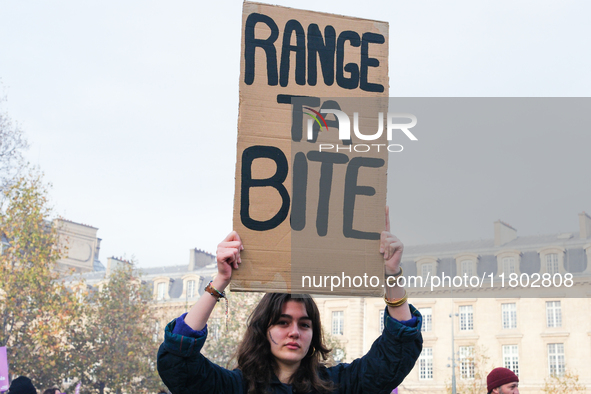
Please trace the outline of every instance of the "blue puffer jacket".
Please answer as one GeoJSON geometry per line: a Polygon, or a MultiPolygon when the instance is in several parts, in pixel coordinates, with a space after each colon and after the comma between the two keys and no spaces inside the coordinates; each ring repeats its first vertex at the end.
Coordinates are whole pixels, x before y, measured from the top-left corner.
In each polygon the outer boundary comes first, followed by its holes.
{"type": "MultiPolygon", "coordinates": [[[[409,327],[391,318],[386,309],[383,334],[374,342],[367,354],[349,364],[343,363],[329,368],[321,367],[320,376],[333,382],[336,388],[332,393],[339,394],[388,394],[400,384],[413,367],[422,349],[422,341],[421,330],[422,318],[419,312],[411,305],[411,313],[419,319],[416,327],[409,327]]],[[[165,339],[158,352],[158,372],[172,394],[247,394],[247,389],[241,371],[237,369],[230,371],[211,362],[200,353],[207,336],[194,338],[173,334],[176,318],[166,326],[165,339]]],[[[280,382],[275,376],[271,383],[271,394],[293,394],[292,386],[280,382]]]]}

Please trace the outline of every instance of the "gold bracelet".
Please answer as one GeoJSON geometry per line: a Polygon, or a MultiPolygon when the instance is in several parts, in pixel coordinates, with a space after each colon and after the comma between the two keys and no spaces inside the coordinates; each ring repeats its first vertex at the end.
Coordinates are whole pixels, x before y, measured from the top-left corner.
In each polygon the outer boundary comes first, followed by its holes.
{"type": "Polygon", "coordinates": [[[386,303],[389,307],[398,307],[404,304],[408,299],[406,289],[404,295],[402,298],[398,299],[390,299],[385,295],[384,294],[384,299],[386,303]]]}

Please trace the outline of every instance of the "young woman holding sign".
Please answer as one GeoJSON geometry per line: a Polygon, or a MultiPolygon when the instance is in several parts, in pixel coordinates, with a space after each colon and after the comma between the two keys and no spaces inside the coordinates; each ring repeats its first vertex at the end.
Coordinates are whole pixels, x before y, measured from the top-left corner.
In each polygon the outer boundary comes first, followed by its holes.
{"type": "MultiPolygon", "coordinates": [[[[191,393],[261,394],[266,393],[339,393],[346,394],[365,393],[369,394],[388,393],[398,386],[413,367],[422,349],[421,317],[417,310],[407,303],[405,289],[398,287],[387,287],[385,299],[387,305],[383,332],[366,355],[350,364],[342,364],[332,367],[325,367],[321,364],[330,351],[324,344],[319,313],[316,304],[310,296],[294,296],[274,293],[266,294],[250,316],[244,338],[237,351],[238,369],[231,371],[214,364],[199,353],[207,336],[206,323],[217,301],[225,296],[224,290],[231,281],[232,271],[241,264],[240,253],[244,248],[237,232],[232,232],[217,247],[218,276],[206,287],[206,291],[189,312],[168,324],[165,331],[165,340],[158,353],[158,371],[172,394],[191,393]]],[[[389,232],[389,220],[386,216],[386,230],[381,233],[380,252],[384,255],[385,276],[398,276],[402,274],[400,264],[403,248],[402,243],[389,232]]]]}

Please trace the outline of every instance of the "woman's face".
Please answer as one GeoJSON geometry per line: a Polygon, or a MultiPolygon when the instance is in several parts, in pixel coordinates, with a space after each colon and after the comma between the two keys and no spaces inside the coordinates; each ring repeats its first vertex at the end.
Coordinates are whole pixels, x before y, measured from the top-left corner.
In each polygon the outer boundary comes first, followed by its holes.
{"type": "Polygon", "coordinates": [[[313,335],[312,322],[308,315],[304,303],[291,300],[283,304],[282,309],[281,316],[278,322],[270,327],[267,334],[270,344],[272,353],[279,364],[290,365],[299,365],[302,359],[307,355],[313,335]]]}

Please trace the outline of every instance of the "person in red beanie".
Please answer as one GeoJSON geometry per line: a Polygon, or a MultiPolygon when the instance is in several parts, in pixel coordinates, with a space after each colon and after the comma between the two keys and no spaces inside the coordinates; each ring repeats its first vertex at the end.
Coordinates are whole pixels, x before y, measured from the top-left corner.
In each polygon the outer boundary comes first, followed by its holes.
{"type": "Polygon", "coordinates": [[[519,394],[518,385],[519,379],[516,374],[512,371],[506,368],[499,367],[494,369],[488,374],[487,379],[487,386],[488,394],[519,394]]]}

